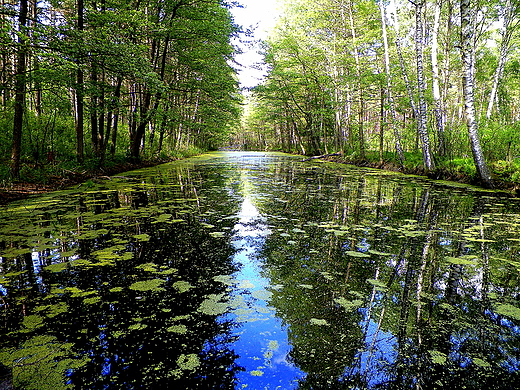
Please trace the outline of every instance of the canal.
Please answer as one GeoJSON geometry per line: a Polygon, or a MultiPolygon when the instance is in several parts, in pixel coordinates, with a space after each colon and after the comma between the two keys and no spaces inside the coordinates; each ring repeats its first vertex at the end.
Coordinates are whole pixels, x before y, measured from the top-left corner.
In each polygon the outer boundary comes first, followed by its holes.
{"type": "Polygon", "coordinates": [[[431,181],[418,177],[323,162],[301,162],[301,157],[272,153],[215,153],[86,183],[76,187],[0,207],[0,366],[17,389],[273,389],[517,389],[520,378],[520,200],[467,186],[431,181]]]}

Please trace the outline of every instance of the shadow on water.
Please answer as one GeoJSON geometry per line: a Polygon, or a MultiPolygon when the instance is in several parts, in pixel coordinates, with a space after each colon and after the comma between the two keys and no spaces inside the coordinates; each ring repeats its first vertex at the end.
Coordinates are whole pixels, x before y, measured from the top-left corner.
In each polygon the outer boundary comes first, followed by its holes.
{"type": "Polygon", "coordinates": [[[301,162],[289,155],[221,153],[125,174],[95,187],[67,191],[12,204],[0,210],[0,363],[11,371],[14,386],[23,389],[291,389],[516,389],[519,378],[519,334],[520,208],[518,200],[498,198],[465,188],[440,186],[421,179],[350,167],[301,162]]]}

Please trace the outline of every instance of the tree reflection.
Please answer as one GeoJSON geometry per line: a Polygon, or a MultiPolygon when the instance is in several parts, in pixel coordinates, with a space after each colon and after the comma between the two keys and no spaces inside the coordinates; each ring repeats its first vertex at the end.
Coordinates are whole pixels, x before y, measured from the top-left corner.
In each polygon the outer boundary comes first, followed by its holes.
{"type": "Polygon", "coordinates": [[[294,362],[308,374],[299,387],[303,389],[370,388],[406,389],[410,388],[513,389],[518,378],[518,335],[516,304],[511,305],[509,316],[496,314],[497,302],[505,298],[509,302],[516,297],[501,280],[500,268],[507,267],[511,260],[504,259],[504,248],[519,247],[503,237],[494,220],[505,224],[503,212],[495,213],[484,197],[475,197],[456,190],[448,197],[446,192],[431,186],[416,186],[374,175],[354,176],[354,180],[333,175],[325,170],[314,169],[299,173],[296,168],[288,172],[278,172],[277,182],[284,182],[283,191],[275,191],[262,205],[262,213],[276,216],[275,233],[266,241],[264,253],[266,273],[274,285],[281,286],[275,292],[271,303],[289,328],[294,362]],[[308,185],[309,180],[319,183],[319,188],[308,185]]]}
{"type": "MultiPolygon", "coordinates": [[[[5,315],[3,346],[0,361],[10,365],[16,359],[30,353],[37,357],[33,364],[29,360],[13,366],[14,384],[22,388],[44,390],[74,387],[83,389],[172,388],[233,389],[235,385],[235,372],[242,369],[235,364],[236,355],[228,348],[232,340],[233,323],[217,320],[217,315],[198,310],[209,295],[227,294],[226,286],[215,280],[215,276],[231,274],[235,269],[230,260],[234,252],[228,236],[212,236],[210,226],[230,233],[233,221],[219,219],[221,215],[234,215],[239,204],[232,198],[222,203],[222,196],[206,205],[209,213],[199,207],[194,183],[189,180],[190,175],[186,171],[173,173],[173,177],[182,177],[182,183],[176,185],[168,171],[166,177],[154,176],[147,190],[124,190],[103,189],[79,195],[61,215],[61,225],[45,226],[55,244],[36,253],[46,267],[36,275],[30,252],[2,262],[5,315]],[[68,372],[68,384],[63,381],[63,372],[68,372]]],[[[34,223],[38,226],[47,225],[36,217],[34,223]]]]}
{"type": "Polygon", "coordinates": [[[291,348],[289,360],[307,374],[299,383],[300,389],[514,389],[519,378],[519,260],[520,214],[516,202],[454,188],[448,190],[418,179],[384,175],[373,171],[267,160],[272,163],[232,161],[195,167],[183,163],[169,169],[131,174],[94,188],[69,194],[70,202],[54,196],[10,208],[0,219],[2,257],[0,264],[0,305],[2,333],[0,363],[11,367],[19,388],[183,388],[234,389],[237,385],[237,352],[232,349],[240,331],[227,313],[227,297],[240,294],[226,278],[236,272],[232,232],[242,199],[239,191],[250,193],[266,224],[261,253],[251,253],[248,259],[262,262],[262,277],[271,282],[267,302],[286,327],[291,348]],[[242,189],[239,168],[247,170],[251,180],[242,189]]]}

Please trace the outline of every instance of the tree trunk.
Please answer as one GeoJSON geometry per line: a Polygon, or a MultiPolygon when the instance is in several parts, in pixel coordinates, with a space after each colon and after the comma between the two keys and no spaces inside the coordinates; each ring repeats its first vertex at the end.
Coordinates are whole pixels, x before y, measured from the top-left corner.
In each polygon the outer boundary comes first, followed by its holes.
{"type": "MultiPolygon", "coordinates": [[[[395,42],[401,70],[403,79],[404,79],[407,92],[414,119],[418,117],[416,104],[415,103],[411,83],[408,76],[404,59],[402,52],[402,47],[401,43],[400,32],[399,21],[396,14],[394,12],[393,20],[393,24],[395,31],[395,42]]],[[[391,5],[395,10],[397,6],[396,7],[395,1],[391,1],[391,5]]]]}
{"type": "Polygon", "coordinates": [[[445,124],[442,100],[440,92],[440,76],[438,60],[438,38],[440,26],[441,8],[442,0],[436,0],[434,6],[434,26],[432,32],[432,40],[431,55],[433,79],[432,84],[434,104],[434,113],[438,140],[437,151],[439,155],[444,156],[446,152],[444,129],[445,124]]]}
{"type": "Polygon", "coordinates": [[[417,129],[421,144],[424,167],[428,170],[433,170],[434,165],[431,154],[429,137],[427,129],[427,106],[425,96],[426,85],[424,75],[424,25],[423,20],[424,4],[425,6],[424,0],[419,0],[415,2],[416,10],[416,30],[415,34],[417,69],[418,106],[417,129]]]}
{"type": "Polygon", "coordinates": [[[478,126],[476,120],[474,98],[474,82],[475,54],[473,34],[472,11],[470,0],[460,0],[461,27],[461,37],[463,73],[463,87],[466,119],[469,136],[471,143],[472,152],[475,166],[484,185],[490,188],[494,187],[493,182],[482,151],[478,131],[478,126]]]}
{"type": "Polygon", "coordinates": [[[15,96],[14,107],[13,132],[11,154],[11,177],[18,178],[20,174],[20,168],[21,152],[23,121],[25,110],[26,78],[26,67],[27,43],[25,37],[25,27],[27,23],[28,5],[28,0],[20,0],[19,19],[19,28],[18,47],[15,77],[15,96]]]}
{"type": "MultiPolygon", "coordinates": [[[[77,85],[76,88],[76,153],[78,162],[82,163],[84,159],[84,76],[83,71],[81,68],[81,61],[77,58],[78,71],[77,69],[76,80],[77,85]]],[[[81,35],[84,28],[84,7],[83,0],[77,0],[77,14],[78,18],[77,25],[77,29],[81,35]]]]}
{"type": "Polygon", "coordinates": [[[512,20],[518,11],[518,4],[513,6],[511,0],[506,0],[504,7],[504,17],[502,37],[500,48],[498,65],[494,73],[492,89],[490,94],[486,113],[486,117],[488,120],[491,118],[493,107],[497,97],[498,88],[503,75],[504,70],[511,47],[511,39],[515,30],[519,23],[512,25],[512,20]]]}
{"type": "Polygon", "coordinates": [[[364,128],[364,104],[363,91],[361,79],[362,77],[361,72],[360,57],[357,45],[357,36],[354,24],[353,1],[351,0],[349,3],[349,17],[350,27],[351,31],[352,43],[354,47],[355,55],[354,55],[356,66],[357,85],[358,101],[358,134],[359,148],[360,158],[363,159],[365,158],[365,151],[364,128]]]}
{"type": "Polygon", "coordinates": [[[396,111],[392,91],[392,77],[390,67],[389,46],[388,41],[385,8],[384,3],[380,2],[380,7],[382,26],[382,31],[384,47],[386,80],[386,94],[389,104],[391,117],[389,122],[394,134],[395,141],[395,148],[401,164],[401,167],[404,163],[404,155],[401,143],[401,135],[399,130],[396,125],[396,111]]]}

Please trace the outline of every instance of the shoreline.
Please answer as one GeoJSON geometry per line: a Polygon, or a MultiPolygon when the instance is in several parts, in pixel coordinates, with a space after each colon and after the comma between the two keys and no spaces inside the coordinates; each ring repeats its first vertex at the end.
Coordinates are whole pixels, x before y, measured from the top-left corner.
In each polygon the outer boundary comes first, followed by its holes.
{"type": "MultiPolygon", "coordinates": [[[[27,182],[23,181],[12,183],[8,186],[0,187],[0,205],[5,205],[12,202],[25,199],[31,196],[47,193],[68,188],[72,186],[80,184],[92,179],[100,178],[100,179],[137,169],[155,166],[167,163],[177,159],[169,160],[148,160],[135,163],[127,162],[108,167],[101,168],[96,170],[79,172],[66,171],[64,175],[47,177],[49,183],[27,182]]],[[[429,173],[421,167],[416,167],[413,169],[405,169],[391,162],[377,162],[348,160],[341,156],[329,156],[318,159],[337,163],[353,165],[359,167],[365,167],[414,175],[422,176],[434,180],[440,180],[457,183],[467,184],[487,190],[481,182],[461,173],[456,173],[443,170],[436,170],[429,173]]],[[[508,182],[494,178],[495,188],[491,190],[499,191],[506,195],[513,197],[520,197],[520,187],[511,182],[508,182]]]]}

